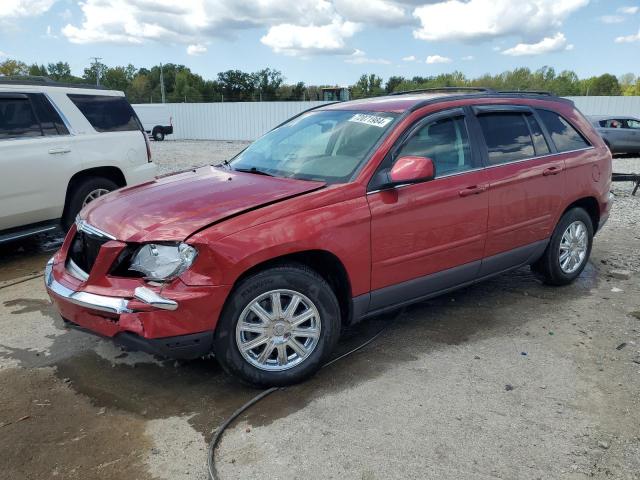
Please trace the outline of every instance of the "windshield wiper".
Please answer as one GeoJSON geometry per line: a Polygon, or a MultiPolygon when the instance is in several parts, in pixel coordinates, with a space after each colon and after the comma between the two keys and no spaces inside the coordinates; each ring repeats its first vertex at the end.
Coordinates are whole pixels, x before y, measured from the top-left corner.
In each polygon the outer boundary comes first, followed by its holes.
{"type": "Polygon", "coordinates": [[[274,175],[271,174],[261,170],[259,170],[255,167],[250,167],[252,168],[238,168],[232,169],[239,172],[248,173],[273,177],[274,175]]]}

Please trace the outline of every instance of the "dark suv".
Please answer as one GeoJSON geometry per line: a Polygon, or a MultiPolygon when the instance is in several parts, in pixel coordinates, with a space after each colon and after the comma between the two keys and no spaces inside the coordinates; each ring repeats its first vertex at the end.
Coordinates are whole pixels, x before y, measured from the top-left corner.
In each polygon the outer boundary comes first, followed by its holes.
{"type": "Polygon", "coordinates": [[[526,265],[547,284],[564,285],[576,279],[588,261],[594,235],[608,218],[610,206],[611,154],[596,131],[568,100],[541,94],[457,90],[413,93],[326,105],[304,113],[269,132],[224,165],[197,169],[105,195],[86,206],[46,269],[46,283],[50,296],[66,321],[127,345],[167,356],[192,358],[213,352],[226,370],[255,385],[284,385],[308,377],[327,359],[344,325],[526,265]]]}

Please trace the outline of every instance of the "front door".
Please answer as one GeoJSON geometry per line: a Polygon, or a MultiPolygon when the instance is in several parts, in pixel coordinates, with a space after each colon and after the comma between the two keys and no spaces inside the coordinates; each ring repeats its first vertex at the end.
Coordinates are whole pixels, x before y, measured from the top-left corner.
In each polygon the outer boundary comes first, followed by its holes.
{"type": "Polygon", "coordinates": [[[371,232],[372,266],[370,311],[375,310],[432,294],[476,278],[485,245],[488,209],[487,179],[470,137],[465,110],[457,109],[432,115],[418,123],[402,143],[393,149],[380,168],[390,168],[398,157],[412,155],[432,158],[435,168],[435,178],[431,181],[379,191],[372,191],[367,195],[372,217],[371,232]]]}

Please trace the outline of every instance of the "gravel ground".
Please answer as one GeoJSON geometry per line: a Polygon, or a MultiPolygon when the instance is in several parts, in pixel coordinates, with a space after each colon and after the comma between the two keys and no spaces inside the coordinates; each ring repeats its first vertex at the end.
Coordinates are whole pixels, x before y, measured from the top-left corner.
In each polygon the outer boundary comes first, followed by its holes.
{"type": "Polygon", "coordinates": [[[231,158],[236,154],[247,146],[251,142],[235,141],[201,141],[197,140],[189,141],[184,140],[178,141],[165,140],[161,142],[152,141],[151,144],[153,161],[158,165],[158,170],[160,175],[168,173],[211,164],[215,165],[231,158]]]}
{"type": "MultiPolygon", "coordinates": [[[[640,196],[630,197],[631,184],[615,184],[616,203],[609,223],[596,238],[590,262],[578,281],[568,287],[552,288],[539,284],[526,268],[456,292],[366,321],[346,333],[337,353],[348,351],[387,324],[391,328],[365,349],[325,369],[307,383],[275,393],[244,415],[228,430],[219,447],[217,459],[222,478],[389,479],[619,479],[640,480],[640,232],[638,228],[640,196]],[[611,270],[623,267],[631,271],[629,278],[615,278],[611,270]]],[[[27,275],[39,272],[60,238],[38,237],[0,249],[0,478],[16,478],[206,480],[206,444],[218,424],[256,393],[224,375],[214,358],[189,362],[165,361],[140,353],[122,351],[109,342],[67,328],[49,303],[40,278],[30,279],[27,275]]],[[[222,161],[246,146],[245,142],[152,142],[154,158],[163,173],[222,161]]],[[[614,171],[640,171],[640,158],[614,159],[614,171]]]]}

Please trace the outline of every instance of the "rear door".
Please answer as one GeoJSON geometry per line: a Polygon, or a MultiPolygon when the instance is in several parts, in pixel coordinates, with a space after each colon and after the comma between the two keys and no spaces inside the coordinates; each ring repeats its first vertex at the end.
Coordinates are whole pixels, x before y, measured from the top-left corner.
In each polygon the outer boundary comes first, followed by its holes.
{"type": "Polygon", "coordinates": [[[623,130],[625,131],[627,140],[627,151],[633,153],[640,152],[640,121],[635,119],[625,119],[623,122],[623,130]]]}
{"type": "Polygon", "coordinates": [[[489,187],[488,196],[489,208],[487,241],[480,276],[493,274],[523,263],[540,249],[553,230],[555,218],[564,198],[564,160],[554,154],[554,148],[547,141],[536,113],[526,106],[475,106],[476,118],[484,137],[484,154],[487,170],[489,187]]]}
{"type": "Polygon", "coordinates": [[[435,168],[435,178],[431,181],[379,191],[373,186],[367,197],[372,215],[371,226],[372,272],[370,309],[375,310],[434,293],[476,278],[484,249],[487,225],[488,203],[486,173],[474,147],[475,141],[467,122],[467,112],[461,108],[431,115],[414,126],[383,162],[379,170],[390,169],[397,159],[408,154],[432,158],[435,168]]]}
{"type": "Polygon", "coordinates": [[[57,113],[44,94],[24,93],[0,93],[0,170],[2,174],[0,181],[0,230],[60,218],[63,209],[69,172],[74,168],[73,162],[69,161],[71,153],[71,136],[57,113]]]}

